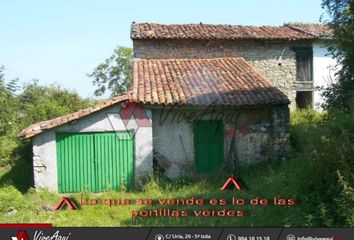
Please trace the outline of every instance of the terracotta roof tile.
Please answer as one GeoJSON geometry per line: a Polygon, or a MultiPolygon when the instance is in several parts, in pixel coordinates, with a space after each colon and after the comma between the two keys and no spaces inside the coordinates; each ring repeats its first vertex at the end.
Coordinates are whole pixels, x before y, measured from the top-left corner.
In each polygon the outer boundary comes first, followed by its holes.
{"type": "Polygon", "coordinates": [[[253,106],[279,104],[288,104],[289,100],[283,93],[257,72],[242,58],[215,58],[211,59],[187,59],[145,60],[135,59],[133,65],[133,81],[131,91],[125,95],[118,96],[92,107],[49,120],[36,123],[22,130],[19,134],[20,137],[30,138],[45,131],[62,125],[84,117],[125,100],[132,100],[147,104],[170,105],[174,104],[204,106],[210,104],[229,106],[253,106]]]}
{"type": "Polygon", "coordinates": [[[333,31],[329,26],[324,24],[304,23],[289,23],[284,25],[293,29],[313,36],[317,38],[329,38],[332,36],[333,32],[333,31]]]}
{"type": "Polygon", "coordinates": [[[288,104],[289,100],[279,89],[273,86],[271,82],[266,79],[256,71],[242,58],[214,58],[210,59],[153,59],[149,60],[141,59],[136,59],[133,64],[133,78],[132,99],[147,104],[170,105],[174,104],[189,105],[199,105],[204,106],[210,104],[236,106],[254,106],[276,104],[288,104]]]}
{"type": "Polygon", "coordinates": [[[131,26],[131,37],[133,40],[140,39],[197,39],[201,40],[212,39],[227,39],[231,40],[242,39],[253,39],[276,40],[290,40],[313,39],[317,36],[296,29],[287,25],[281,26],[255,26],[233,25],[229,25],[197,24],[169,24],[171,25],[152,23],[137,23],[133,22],[131,26]]]}

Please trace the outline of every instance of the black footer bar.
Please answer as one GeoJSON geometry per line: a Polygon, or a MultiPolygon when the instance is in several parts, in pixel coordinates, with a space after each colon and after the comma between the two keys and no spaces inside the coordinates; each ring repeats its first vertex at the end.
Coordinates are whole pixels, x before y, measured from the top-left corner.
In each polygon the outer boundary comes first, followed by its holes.
{"type": "Polygon", "coordinates": [[[166,227],[162,228],[118,228],[120,227],[113,228],[109,227],[105,228],[100,228],[96,227],[90,228],[86,227],[38,228],[26,228],[26,226],[21,226],[18,228],[0,228],[0,239],[3,240],[48,240],[95,240],[99,239],[110,240],[354,240],[354,234],[353,228],[170,228],[166,227]]]}

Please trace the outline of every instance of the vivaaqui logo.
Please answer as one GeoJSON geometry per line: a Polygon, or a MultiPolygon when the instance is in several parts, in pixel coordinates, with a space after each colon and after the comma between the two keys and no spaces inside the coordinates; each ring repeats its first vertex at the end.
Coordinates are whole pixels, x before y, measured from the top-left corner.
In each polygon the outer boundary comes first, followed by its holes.
{"type": "MultiPolygon", "coordinates": [[[[120,109],[118,113],[107,113],[108,118],[112,127],[117,133],[122,131],[128,133],[133,140],[135,135],[138,132],[139,128],[152,127],[152,124],[148,112],[146,112],[144,108],[140,106],[138,102],[128,100],[121,104],[120,109]]],[[[118,136],[119,139],[119,135],[118,136]]]]}
{"type": "Polygon", "coordinates": [[[140,106],[139,106],[138,102],[132,101],[125,101],[121,106],[121,110],[120,108],[119,114],[125,126],[128,126],[129,121],[131,120],[135,121],[138,126],[141,127],[149,127],[151,126],[151,122],[150,122],[147,114],[144,109],[140,106]]]}
{"type": "Polygon", "coordinates": [[[29,238],[26,232],[22,230],[18,232],[16,237],[12,237],[12,240],[29,240],[29,238]]]}
{"type": "MultiPolygon", "coordinates": [[[[60,234],[59,230],[54,233],[55,234],[49,235],[44,235],[46,234],[42,231],[35,231],[33,239],[36,240],[49,240],[47,239],[54,240],[69,240],[71,233],[69,233],[65,236],[60,234]]],[[[26,231],[20,230],[22,231],[19,231],[16,237],[12,237],[12,240],[30,240],[26,231]]]]}

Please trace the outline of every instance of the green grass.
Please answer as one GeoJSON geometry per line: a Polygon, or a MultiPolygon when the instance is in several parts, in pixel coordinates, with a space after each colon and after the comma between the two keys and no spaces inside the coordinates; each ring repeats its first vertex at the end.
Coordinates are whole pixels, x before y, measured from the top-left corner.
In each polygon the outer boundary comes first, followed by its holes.
{"type": "Polygon", "coordinates": [[[30,158],[17,158],[13,166],[0,169],[0,223],[51,223],[56,226],[193,226],[254,227],[277,227],[290,226],[295,227],[354,226],[354,195],[352,178],[354,165],[352,156],[354,135],[353,115],[344,114],[332,115],[317,114],[312,111],[292,112],[290,133],[291,157],[280,161],[272,161],[238,169],[237,177],[245,189],[241,191],[232,190],[220,191],[222,185],[231,174],[226,170],[209,177],[202,177],[184,178],[177,181],[171,181],[163,177],[153,176],[138,190],[130,191],[108,192],[100,194],[79,193],[66,195],[79,203],[81,198],[97,198],[101,201],[106,198],[113,199],[130,199],[134,203],[130,205],[107,206],[101,203],[96,206],[82,206],[76,211],[65,210],[57,211],[51,211],[63,196],[42,190],[37,191],[31,189],[32,169],[30,162],[25,160],[30,158]],[[161,208],[188,210],[190,214],[188,217],[161,217],[131,218],[132,210],[152,210],[161,208]],[[197,217],[193,214],[193,210],[219,210],[224,208],[228,210],[241,210],[245,213],[243,217],[197,217]],[[162,206],[158,204],[158,199],[188,199],[192,197],[197,198],[202,198],[207,201],[203,206],[162,206]],[[270,203],[266,206],[235,206],[230,204],[232,197],[243,198],[247,202],[256,196],[268,199],[270,203]],[[272,201],[273,197],[282,198],[293,198],[296,202],[296,206],[273,206],[272,201]],[[208,203],[209,199],[227,199],[229,205],[212,207],[208,203]],[[135,200],[140,199],[152,199],[156,203],[151,206],[136,205],[135,200]]]}
{"type": "Polygon", "coordinates": [[[270,164],[266,163],[242,169],[239,179],[246,184],[247,189],[240,191],[233,190],[220,191],[220,188],[229,175],[219,173],[207,178],[183,179],[173,182],[161,177],[153,177],[145,184],[141,190],[129,192],[124,191],[95,194],[81,193],[68,195],[79,204],[81,196],[85,200],[89,198],[97,198],[101,201],[106,198],[113,199],[132,199],[133,205],[106,206],[101,203],[96,206],[80,206],[79,210],[73,211],[69,210],[53,211],[49,209],[57,204],[63,195],[54,194],[43,190],[37,191],[31,189],[25,193],[21,193],[13,185],[3,186],[0,190],[0,222],[13,223],[23,222],[28,223],[40,223],[49,222],[56,226],[190,226],[300,226],[306,220],[301,211],[301,203],[297,203],[295,207],[273,206],[272,201],[273,197],[279,197],[296,198],[297,202],[301,200],[294,185],[297,162],[293,160],[270,164]],[[130,213],[134,210],[147,210],[163,208],[189,210],[190,216],[186,217],[162,217],[132,218],[130,213]],[[242,198],[248,201],[256,196],[269,199],[271,203],[267,206],[235,206],[231,204],[224,206],[211,207],[207,201],[213,198],[226,199],[231,202],[232,197],[242,198]],[[192,197],[197,198],[203,198],[207,202],[202,206],[161,206],[158,202],[158,198],[165,199],[180,198],[187,199],[192,197]],[[192,211],[223,209],[244,211],[244,217],[195,217],[192,211]],[[152,199],[156,204],[149,206],[140,206],[135,204],[136,199],[152,199]]]}

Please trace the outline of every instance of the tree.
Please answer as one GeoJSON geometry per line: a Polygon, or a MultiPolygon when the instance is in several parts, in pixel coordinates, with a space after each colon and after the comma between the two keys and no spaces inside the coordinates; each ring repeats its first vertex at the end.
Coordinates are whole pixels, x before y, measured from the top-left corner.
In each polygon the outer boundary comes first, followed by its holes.
{"type": "Polygon", "coordinates": [[[60,87],[55,85],[46,86],[42,86],[38,85],[38,81],[35,79],[32,83],[28,84],[24,87],[23,92],[17,96],[18,100],[20,103],[20,113],[17,118],[21,121],[21,128],[25,127],[33,123],[50,119],[70,113],[87,107],[93,104],[93,101],[89,99],[82,99],[77,93],[60,87]]]}
{"type": "Polygon", "coordinates": [[[133,53],[131,48],[121,47],[123,46],[118,46],[114,51],[113,55],[105,60],[105,62],[98,65],[91,74],[87,75],[93,79],[93,84],[98,86],[95,92],[95,96],[101,96],[107,92],[105,91],[109,91],[111,96],[113,96],[124,93],[129,89],[131,82],[131,77],[132,55],[133,53]]]}
{"type": "Polygon", "coordinates": [[[75,92],[67,90],[55,85],[45,86],[39,86],[36,80],[31,83],[24,86],[23,88],[19,87],[18,79],[6,81],[3,72],[4,68],[0,66],[0,167],[6,165],[15,163],[17,160],[24,161],[31,155],[30,145],[28,141],[21,140],[17,136],[20,130],[35,122],[46,120],[70,113],[92,105],[95,101],[88,99],[83,99],[75,92]]]}
{"type": "Polygon", "coordinates": [[[1,115],[0,122],[0,136],[6,135],[7,134],[13,130],[13,126],[16,125],[16,114],[19,105],[16,98],[16,93],[19,89],[18,83],[18,79],[12,80],[5,82],[3,71],[4,71],[4,67],[0,67],[0,117],[1,115]]]}
{"type": "Polygon", "coordinates": [[[11,161],[11,154],[13,150],[17,147],[17,141],[14,136],[16,136],[17,130],[17,126],[18,122],[17,115],[19,107],[19,103],[16,98],[16,93],[18,89],[18,79],[7,81],[5,81],[3,72],[4,68],[0,65],[0,166],[4,163],[11,161]]]}
{"type": "Polygon", "coordinates": [[[328,88],[324,93],[324,95],[327,99],[325,106],[328,110],[335,109],[348,110],[354,96],[354,0],[323,0],[322,7],[326,9],[329,14],[330,18],[328,22],[329,26],[333,29],[333,38],[328,41],[329,49],[333,57],[337,59],[340,66],[340,69],[337,74],[338,81],[328,88]]]}

